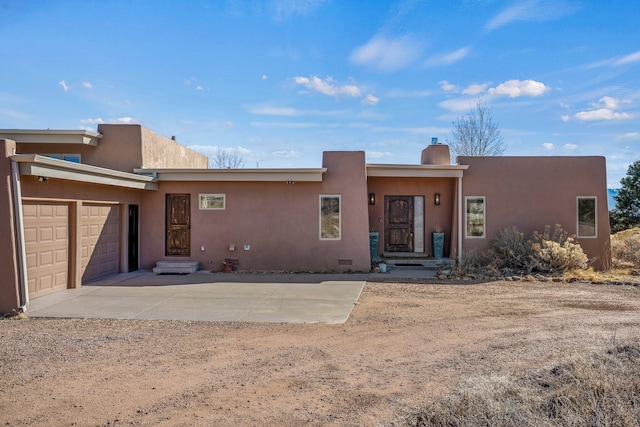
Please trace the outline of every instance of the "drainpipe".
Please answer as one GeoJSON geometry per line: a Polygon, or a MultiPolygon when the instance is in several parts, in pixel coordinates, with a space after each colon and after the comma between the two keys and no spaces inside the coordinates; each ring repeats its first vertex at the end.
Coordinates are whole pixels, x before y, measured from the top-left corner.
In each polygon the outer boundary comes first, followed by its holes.
{"type": "Polygon", "coordinates": [[[460,262],[463,256],[462,252],[463,232],[464,234],[463,225],[463,209],[464,211],[462,192],[462,175],[458,179],[458,224],[458,231],[457,235],[458,239],[458,257],[457,261],[460,262]]]}
{"type": "Polygon", "coordinates": [[[26,260],[26,255],[24,241],[23,213],[21,199],[22,201],[20,182],[20,176],[18,164],[12,160],[11,163],[12,179],[11,179],[13,195],[14,212],[16,235],[17,256],[20,298],[20,304],[19,311],[26,312],[29,305],[29,299],[27,275],[26,260]]]}

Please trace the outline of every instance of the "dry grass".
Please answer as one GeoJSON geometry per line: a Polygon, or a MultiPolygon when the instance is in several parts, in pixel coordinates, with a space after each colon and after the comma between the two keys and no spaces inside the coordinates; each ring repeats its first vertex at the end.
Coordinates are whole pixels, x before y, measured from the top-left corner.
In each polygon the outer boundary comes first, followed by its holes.
{"type": "Polygon", "coordinates": [[[625,230],[617,233],[611,236],[611,244],[612,266],[615,268],[640,268],[640,228],[635,228],[633,229],[625,230]]]}
{"type": "Polygon", "coordinates": [[[420,410],[402,417],[390,425],[397,426],[584,426],[592,425],[623,426],[638,426],[640,418],[640,344],[617,345],[611,349],[588,355],[573,356],[546,369],[540,370],[523,377],[506,376],[476,377],[464,381],[454,393],[420,410]]]}

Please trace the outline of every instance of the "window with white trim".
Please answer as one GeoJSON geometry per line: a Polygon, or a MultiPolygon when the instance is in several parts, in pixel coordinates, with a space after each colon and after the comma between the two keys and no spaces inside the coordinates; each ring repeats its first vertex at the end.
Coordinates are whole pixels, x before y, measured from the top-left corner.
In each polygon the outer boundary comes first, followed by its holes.
{"type": "Polygon", "coordinates": [[[226,210],[226,194],[199,194],[199,210],[226,210]]]}
{"type": "Polygon", "coordinates": [[[320,213],[320,240],[341,240],[341,195],[320,195],[319,203],[320,213]]]}
{"type": "Polygon", "coordinates": [[[465,199],[465,221],[466,225],[465,230],[465,234],[467,238],[485,238],[486,223],[485,218],[485,196],[467,196],[465,199]]]}
{"type": "Polygon", "coordinates": [[[597,237],[597,197],[593,196],[583,197],[578,196],[577,199],[577,237],[582,238],[593,238],[597,237]]]}

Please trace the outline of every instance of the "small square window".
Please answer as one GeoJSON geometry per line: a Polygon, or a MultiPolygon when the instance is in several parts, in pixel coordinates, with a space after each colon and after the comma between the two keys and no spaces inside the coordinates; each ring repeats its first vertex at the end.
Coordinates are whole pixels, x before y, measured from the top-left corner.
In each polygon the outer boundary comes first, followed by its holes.
{"type": "Polygon", "coordinates": [[[199,210],[226,210],[226,198],[225,194],[199,194],[199,210]]]}
{"type": "Polygon", "coordinates": [[[597,237],[597,198],[593,196],[591,197],[577,197],[577,237],[582,238],[593,238],[597,237]]]}

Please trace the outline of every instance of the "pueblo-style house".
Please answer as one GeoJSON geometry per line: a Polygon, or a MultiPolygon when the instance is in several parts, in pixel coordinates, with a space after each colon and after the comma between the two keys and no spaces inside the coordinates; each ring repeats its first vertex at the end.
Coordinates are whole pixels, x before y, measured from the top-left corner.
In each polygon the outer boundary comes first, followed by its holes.
{"type": "Polygon", "coordinates": [[[457,260],[468,251],[486,248],[501,228],[514,225],[527,234],[557,223],[573,235],[597,268],[607,264],[609,237],[605,163],[604,157],[460,157],[451,165],[448,146],[434,143],[425,148],[416,164],[366,164],[364,151],[324,151],[321,167],[274,169],[208,169],[208,158],[139,125],[99,125],[97,133],[75,130],[0,130],[0,234],[0,314],[27,309],[28,299],[80,285],[109,275],[137,270],[150,270],[160,261],[194,261],[204,270],[221,271],[228,261],[242,270],[365,272],[380,257],[403,256],[424,259],[442,257],[457,260]],[[443,234],[434,250],[432,234],[437,231],[443,234]]]}

